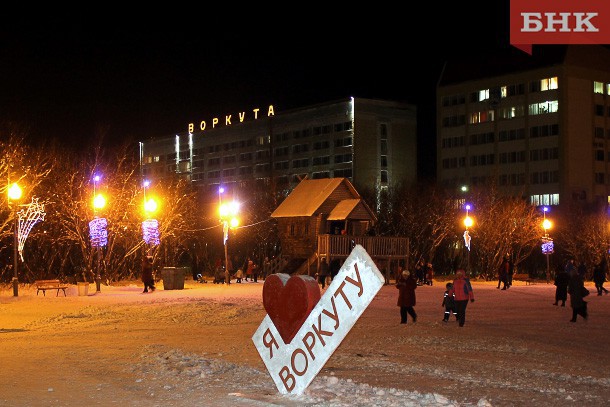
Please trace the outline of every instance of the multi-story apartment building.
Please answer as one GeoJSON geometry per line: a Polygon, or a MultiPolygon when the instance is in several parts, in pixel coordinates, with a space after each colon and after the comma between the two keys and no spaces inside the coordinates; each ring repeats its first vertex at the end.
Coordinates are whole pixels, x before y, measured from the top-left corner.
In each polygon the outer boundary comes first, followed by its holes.
{"type": "Polygon", "coordinates": [[[573,200],[590,203],[608,203],[610,192],[610,51],[607,47],[594,45],[576,45],[572,46],[536,46],[532,57],[514,49],[504,58],[452,63],[447,64],[437,88],[437,181],[446,187],[474,186],[494,180],[504,194],[526,197],[533,205],[557,205],[573,200]]]}
{"type": "Polygon", "coordinates": [[[342,177],[348,178],[354,185],[372,187],[381,190],[395,182],[415,183],[417,176],[416,108],[412,105],[398,102],[357,98],[343,99],[287,111],[278,111],[272,106],[213,117],[185,125],[186,131],[178,135],[140,142],[141,171],[144,178],[155,179],[178,175],[185,176],[204,191],[215,192],[220,185],[229,188],[255,180],[290,188],[306,177],[310,179],[342,177]]]}

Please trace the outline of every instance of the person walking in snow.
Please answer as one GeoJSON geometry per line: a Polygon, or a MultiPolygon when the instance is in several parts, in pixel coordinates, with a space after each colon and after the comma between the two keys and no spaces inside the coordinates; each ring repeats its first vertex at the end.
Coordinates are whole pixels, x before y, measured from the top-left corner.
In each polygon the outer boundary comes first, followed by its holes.
{"type": "Polygon", "coordinates": [[[145,256],[143,260],[142,266],[142,270],[141,279],[144,284],[144,288],[143,293],[146,293],[150,291],[154,293],[155,289],[153,274],[153,267],[152,256],[145,256]]]}
{"type": "Polygon", "coordinates": [[[561,306],[564,307],[567,299],[568,288],[568,284],[570,280],[570,276],[566,271],[562,270],[558,270],[555,277],[554,284],[556,286],[555,295],[555,301],[552,305],[558,305],[559,301],[561,301],[561,306]]]}
{"type": "Polygon", "coordinates": [[[463,269],[456,270],[456,275],[453,283],[453,287],[450,288],[448,295],[454,295],[455,299],[458,323],[460,327],[464,327],[466,316],[466,309],[469,301],[474,303],[474,296],[472,286],[468,277],[466,277],[463,269]]]}
{"type": "Polygon", "coordinates": [[[508,285],[508,281],[509,263],[507,257],[505,256],[498,270],[498,282],[497,289],[500,289],[501,284],[503,285],[501,290],[506,290],[508,285]]]}
{"type": "Polygon", "coordinates": [[[576,269],[572,269],[570,276],[570,279],[568,285],[568,293],[570,296],[570,304],[572,308],[572,318],[570,322],[577,322],[577,316],[580,315],[583,319],[587,320],[588,316],[587,301],[584,301],[584,296],[588,293],[584,286],[584,282],[576,269]]]}
{"type": "Polygon", "coordinates": [[[594,266],[593,277],[593,281],[594,281],[598,296],[601,296],[603,293],[608,294],[608,290],[603,286],[606,281],[606,276],[603,270],[601,263],[594,266]]]}
{"type": "Polygon", "coordinates": [[[408,315],[412,316],[412,321],[415,323],[417,319],[417,315],[414,309],[416,302],[416,296],[415,291],[418,284],[413,274],[406,270],[404,270],[400,275],[396,284],[397,289],[399,290],[399,294],[397,304],[400,308],[401,324],[407,324],[408,315]]]}
{"type": "Polygon", "coordinates": [[[448,322],[451,315],[455,316],[456,320],[458,319],[457,314],[455,300],[455,295],[449,295],[449,292],[453,285],[451,282],[446,282],[446,290],[443,298],[442,305],[444,308],[444,315],[443,322],[448,322]]]}

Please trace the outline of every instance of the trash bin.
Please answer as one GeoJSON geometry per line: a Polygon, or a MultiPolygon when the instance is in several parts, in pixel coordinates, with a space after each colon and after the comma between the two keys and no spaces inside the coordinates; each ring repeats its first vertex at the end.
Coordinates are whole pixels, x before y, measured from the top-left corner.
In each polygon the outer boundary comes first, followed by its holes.
{"type": "Polygon", "coordinates": [[[184,289],[185,273],[185,268],[181,267],[164,267],[162,270],[162,274],[163,286],[164,290],[184,289]]]}
{"type": "Polygon", "coordinates": [[[88,294],[89,282],[77,282],[78,292],[78,296],[88,296],[88,294]]]}

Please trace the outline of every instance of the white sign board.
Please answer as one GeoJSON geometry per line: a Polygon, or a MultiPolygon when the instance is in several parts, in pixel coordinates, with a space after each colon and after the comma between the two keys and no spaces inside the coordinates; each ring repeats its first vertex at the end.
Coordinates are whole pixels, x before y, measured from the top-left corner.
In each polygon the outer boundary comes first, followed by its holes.
{"type": "Polygon", "coordinates": [[[302,394],[346,336],[386,281],[364,248],[357,244],[336,276],[290,343],[285,344],[268,314],[264,319],[252,338],[257,349],[280,393],[285,394],[302,394]]]}

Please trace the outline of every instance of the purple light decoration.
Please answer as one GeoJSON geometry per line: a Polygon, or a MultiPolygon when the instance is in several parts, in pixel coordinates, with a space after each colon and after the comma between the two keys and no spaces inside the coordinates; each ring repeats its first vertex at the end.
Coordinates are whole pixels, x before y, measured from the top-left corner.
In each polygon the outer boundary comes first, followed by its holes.
{"type": "Polygon", "coordinates": [[[99,182],[101,180],[101,176],[99,175],[95,175],[93,179],[95,183],[96,182],[99,182]]]}
{"type": "Polygon", "coordinates": [[[219,194],[225,193],[224,192],[224,187],[220,186],[222,187],[219,187],[219,194]]]}
{"type": "Polygon", "coordinates": [[[554,243],[552,240],[548,239],[547,240],[543,240],[543,242],[541,246],[542,252],[544,254],[553,254],[554,252],[554,243]]]}
{"type": "Polygon", "coordinates": [[[149,219],[142,222],[143,239],[147,244],[155,246],[160,244],[158,222],[156,219],[149,219]]]}
{"type": "Polygon", "coordinates": [[[146,188],[150,185],[150,181],[149,180],[145,180],[143,183],[143,187],[146,188]]]}
{"type": "Polygon", "coordinates": [[[466,204],[465,207],[465,208],[468,212],[471,208],[471,205],[470,204],[466,204]]]}
{"type": "Polygon", "coordinates": [[[548,212],[549,210],[550,209],[546,206],[543,207],[543,212],[548,212]]]}
{"type": "Polygon", "coordinates": [[[104,218],[96,218],[89,222],[90,235],[91,247],[102,247],[106,246],[108,241],[107,224],[107,220],[104,218]]]}

